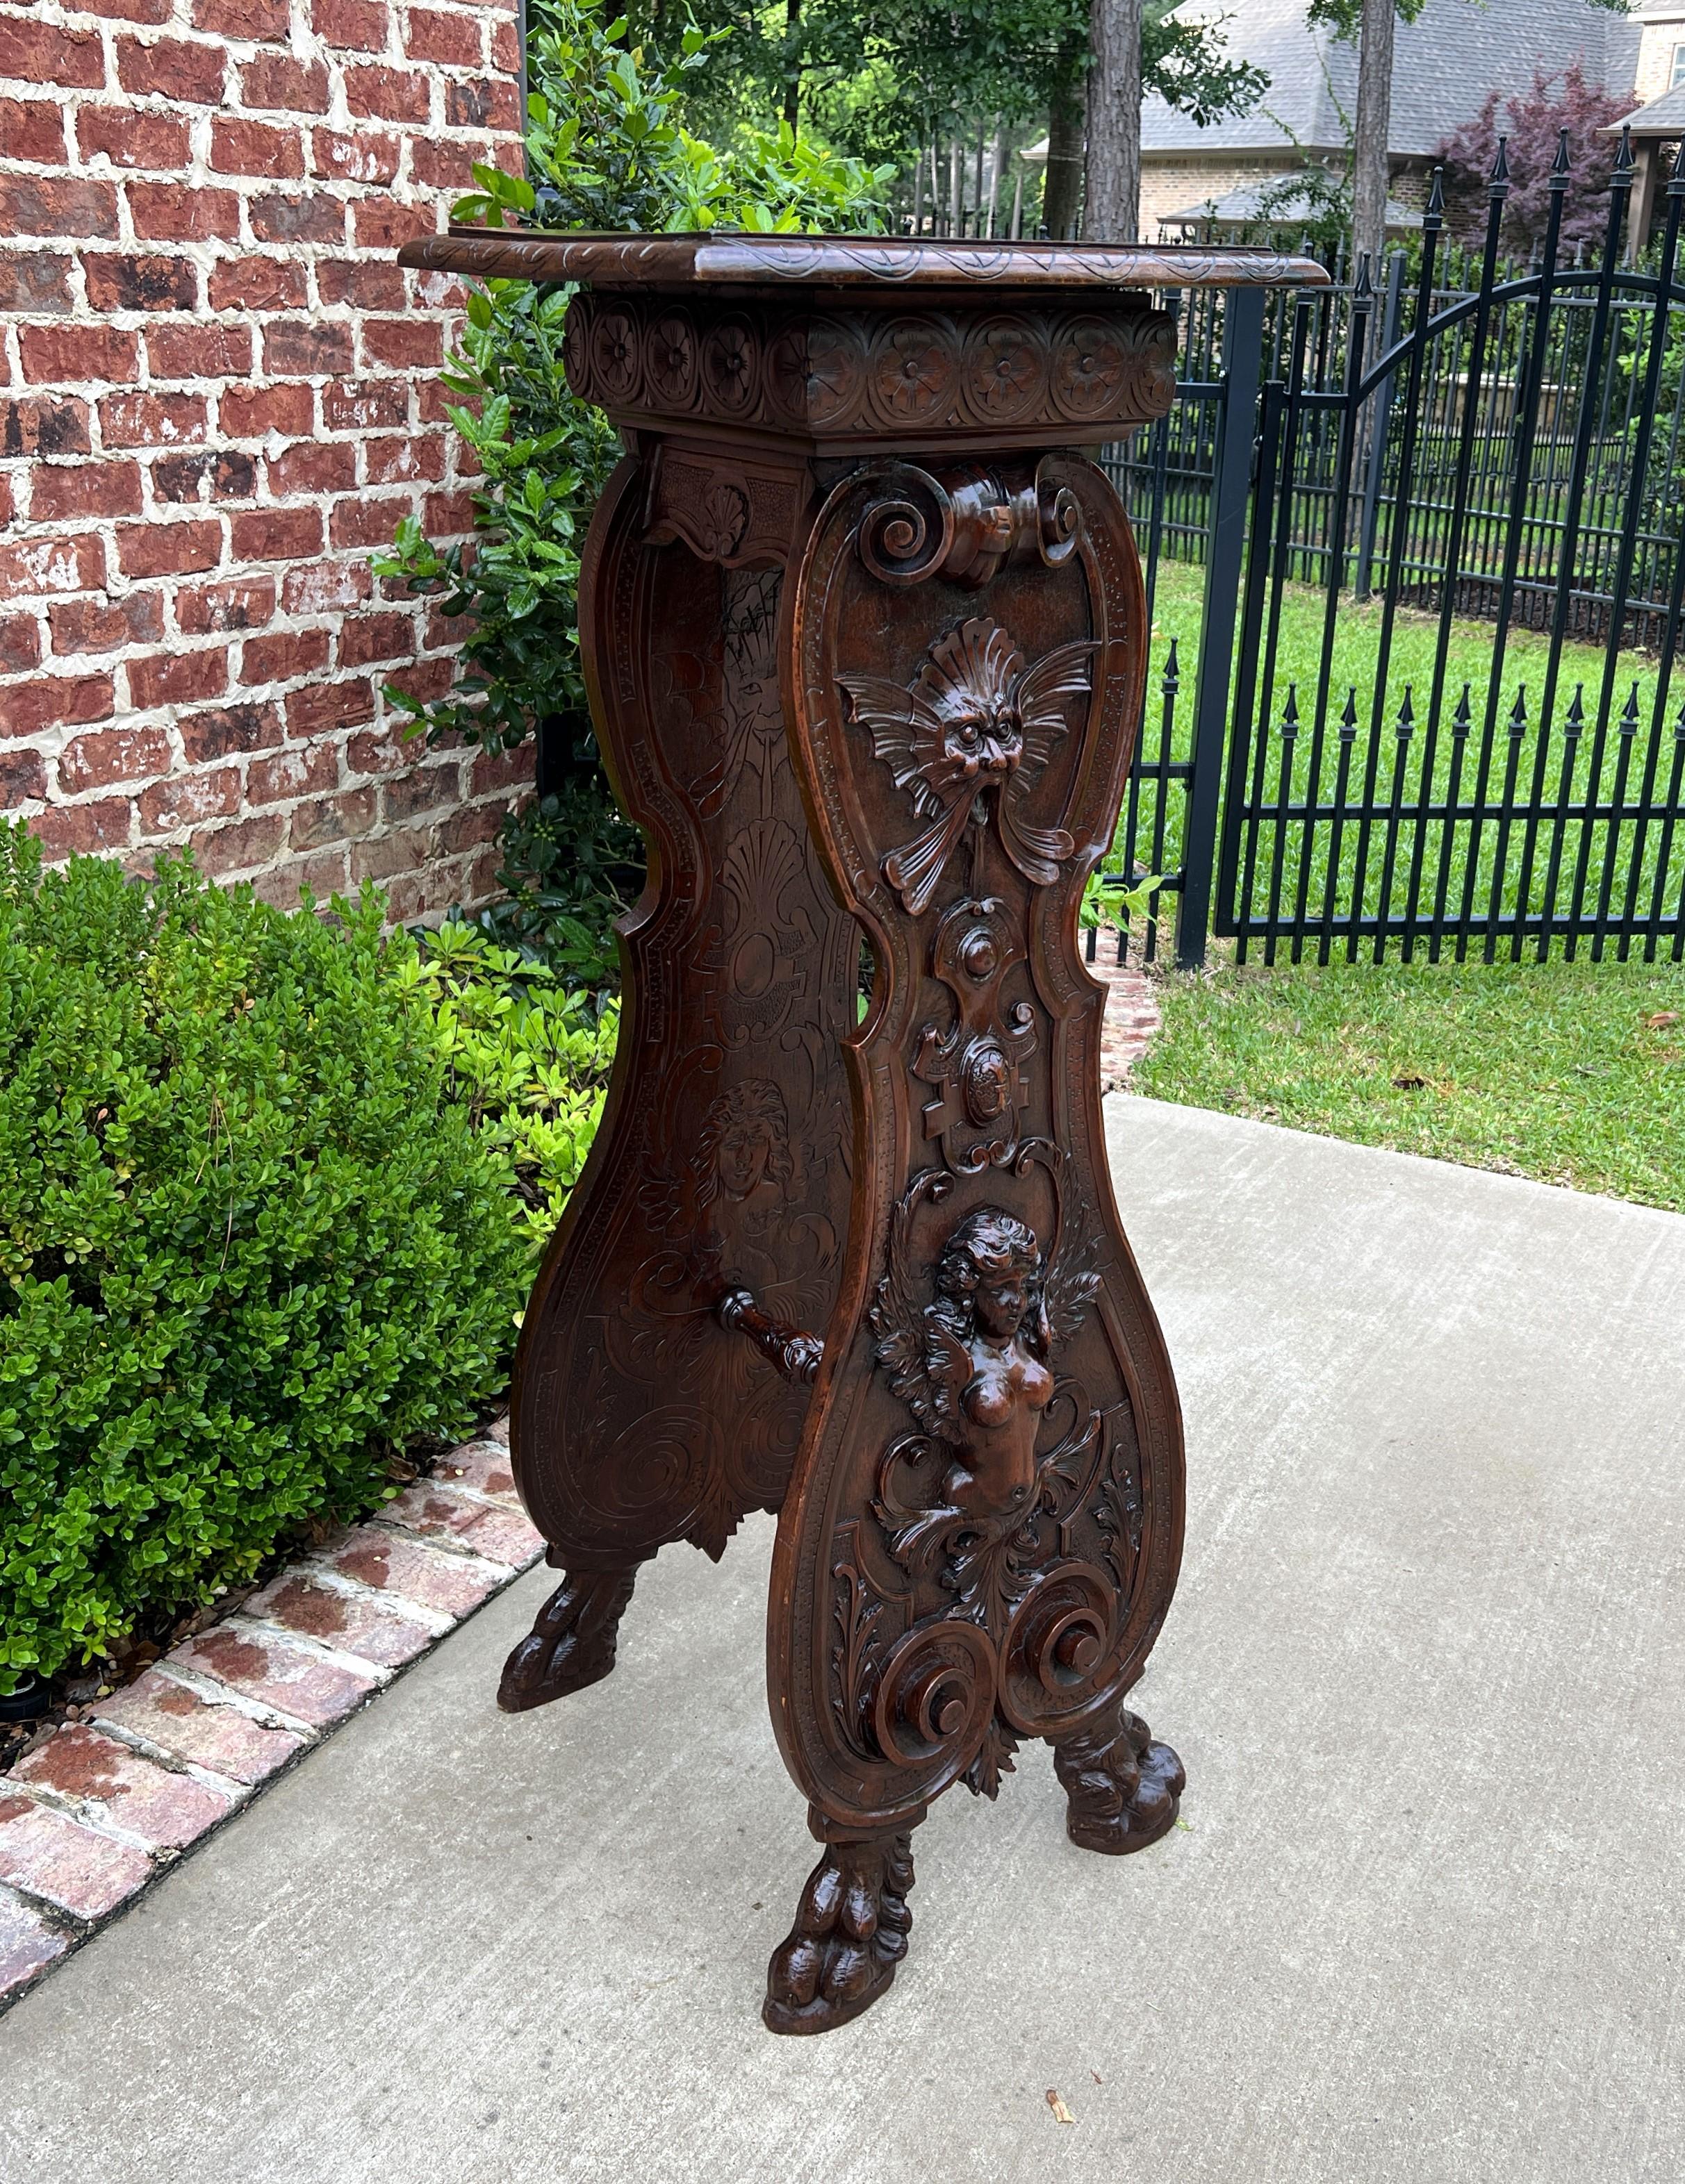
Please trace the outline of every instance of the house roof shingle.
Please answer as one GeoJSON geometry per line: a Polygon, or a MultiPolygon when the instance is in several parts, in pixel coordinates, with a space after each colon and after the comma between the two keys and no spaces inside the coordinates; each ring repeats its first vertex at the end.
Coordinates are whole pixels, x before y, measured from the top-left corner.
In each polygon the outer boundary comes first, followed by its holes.
{"type": "MultiPolygon", "coordinates": [[[[1477,110],[1489,90],[1506,98],[1530,90],[1537,68],[1554,75],[1578,57],[1590,82],[1616,93],[1631,92],[1640,25],[1584,0],[1430,0],[1415,22],[1397,26],[1390,149],[1397,155],[1426,154],[1477,110]]],[[[1229,154],[1301,148],[1310,153],[1339,152],[1348,143],[1357,87],[1357,47],[1306,22],[1306,0],[1189,0],[1184,12],[1220,15],[1230,52],[1261,67],[1271,77],[1270,88],[1251,114],[1200,127],[1188,116],[1150,97],[1142,106],[1142,152],[1229,154]]]]}

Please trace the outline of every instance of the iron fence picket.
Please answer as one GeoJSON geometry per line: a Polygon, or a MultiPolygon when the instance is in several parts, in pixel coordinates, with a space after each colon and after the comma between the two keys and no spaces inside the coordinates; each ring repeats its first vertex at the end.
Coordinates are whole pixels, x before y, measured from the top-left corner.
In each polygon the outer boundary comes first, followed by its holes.
{"type": "MultiPolygon", "coordinates": [[[[1412,283],[1395,253],[1381,303],[1361,280],[1331,292],[1269,299],[1247,403],[1262,378],[1245,543],[1217,522],[1219,488],[1232,495],[1237,405],[1227,298],[1190,295],[1180,312],[1179,399],[1169,419],[1109,463],[1135,502],[1152,569],[1155,645],[1191,641],[1191,601],[1159,578],[1176,560],[1208,566],[1193,723],[1168,709],[1138,753],[1115,878],[1171,861],[1164,891],[1181,894],[1180,952],[1197,955],[1193,912],[1208,886],[1213,931],[1264,956],[1426,954],[1685,954],[1685,716],[1675,689],[1685,588],[1685,294],[1679,265],[1685,181],[1669,182],[1656,243],[1637,265],[1619,262],[1632,160],[1621,153],[1601,248],[1561,248],[1565,153],[1552,177],[1543,246],[1531,266],[1502,260],[1506,178],[1496,172],[1477,248],[1450,243],[1431,202],[1412,283]],[[1373,616],[1374,657],[1353,677],[1352,605],[1373,616]],[[1470,677],[1468,639],[1484,623],[1490,657],[1470,677]],[[1225,570],[1214,594],[1210,562],[1221,529],[1225,570]],[[1225,688],[1208,670],[1228,646],[1225,688]]],[[[1132,945],[1154,948],[1156,917],[1132,945]]]]}

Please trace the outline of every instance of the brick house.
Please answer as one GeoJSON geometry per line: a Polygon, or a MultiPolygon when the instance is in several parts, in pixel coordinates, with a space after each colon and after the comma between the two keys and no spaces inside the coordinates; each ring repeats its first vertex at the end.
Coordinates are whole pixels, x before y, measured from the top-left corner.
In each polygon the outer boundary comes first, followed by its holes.
{"type": "Polygon", "coordinates": [[[522,765],[404,742],[380,689],[385,679],[434,695],[451,677],[453,632],[421,604],[382,594],[368,560],[411,510],[441,538],[467,528],[468,491],[435,381],[453,324],[450,283],[399,271],[392,255],[402,240],[440,226],[473,160],[518,159],[518,0],[90,0],[0,3],[0,812],[26,816],[53,853],[109,850],[143,866],[159,845],[188,841],[216,875],[248,877],[277,900],[377,878],[404,918],[489,894],[493,834],[522,765]]]}

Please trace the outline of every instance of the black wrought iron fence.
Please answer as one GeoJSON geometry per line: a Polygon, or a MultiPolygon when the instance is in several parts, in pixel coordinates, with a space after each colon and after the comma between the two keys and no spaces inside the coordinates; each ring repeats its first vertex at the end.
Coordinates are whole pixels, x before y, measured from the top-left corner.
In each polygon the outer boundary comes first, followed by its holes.
{"type": "Polygon", "coordinates": [[[1367,283],[1298,297],[1271,320],[1257,297],[1198,298],[1184,315],[1180,398],[1171,415],[1110,465],[1133,510],[1152,582],[1155,655],[1143,733],[1110,876],[1117,885],[1158,877],[1162,886],[1130,944],[1156,954],[1168,896],[1176,898],[1179,958],[1198,961],[1208,931],[1236,938],[1240,955],[1499,954],[1685,955],[1685,714],[1674,683],[1685,583],[1685,289],[1677,275],[1685,176],[1670,185],[1659,243],[1636,265],[1621,262],[1632,162],[1622,147],[1601,253],[1569,263],[1559,245],[1567,167],[1559,160],[1542,254],[1523,270],[1501,257],[1507,180],[1499,159],[1474,282],[1447,287],[1437,187],[1410,283],[1396,259],[1381,297],[1367,283]],[[1187,564],[1201,569],[1196,618],[1187,564]]]}

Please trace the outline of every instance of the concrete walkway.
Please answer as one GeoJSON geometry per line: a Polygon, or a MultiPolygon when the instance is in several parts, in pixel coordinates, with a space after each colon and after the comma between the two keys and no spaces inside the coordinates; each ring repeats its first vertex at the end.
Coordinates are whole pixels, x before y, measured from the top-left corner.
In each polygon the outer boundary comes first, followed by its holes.
{"type": "Polygon", "coordinates": [[[1137,1858],[1109,1862],[1068,1847],[1051,1766],[1032,1749],[994,1808],[951,1795],[919,1832],[912,1953],[890,1997],[851,2028],[813,2042],[771,2039],[756,2019],[766,1954],[784,1931],[812,1851],[767,1724],[760,1659],[769,1523],[749,1527],[717,1570],[688,1552],[663,1557],[633,1603],[615,1676],[555,1709],[510,1719],[491,1706],[496,1665],[543,1596],[539,1573],[521,1581],[0,2022],[0,2173],[9,2184],[1674,2184],[1685,2164],[1685,1219],[1150,1102],[1109,1103],[1119,1197],[1167,1328],[1188,1412],[1191,1493],[1184,1585],[1138,1701],[1188,1763],[1187,1826],[1137,1858]]]}

